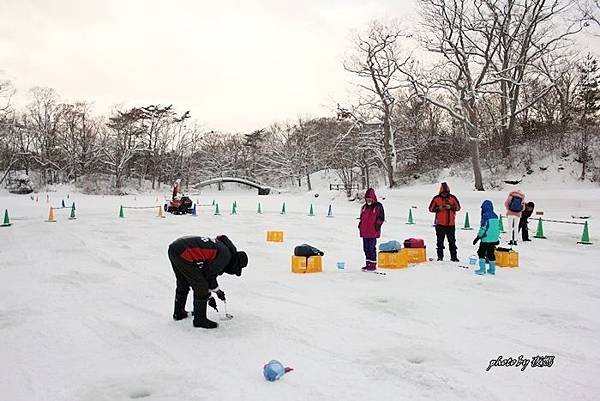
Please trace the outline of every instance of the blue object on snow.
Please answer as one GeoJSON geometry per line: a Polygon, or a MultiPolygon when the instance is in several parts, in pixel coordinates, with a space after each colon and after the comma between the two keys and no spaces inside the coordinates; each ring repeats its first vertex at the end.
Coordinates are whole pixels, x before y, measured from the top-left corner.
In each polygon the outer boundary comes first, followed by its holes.
{"type": "Polygon", "coordinates": [[[399,241],[395,240],[391,240],[380,244],[379,246],[379,250],[383,252],[396,252],[400,250],[401,248],[401,244],[399,241]]]}
{"type": "Polygon", "coordinates": [[[284,374],[289,372],[293,370],[292,368],[288,367],[284,367],[278,360],[272,360],[263,367],[263,375],[267,381],[275,381],[280,379],[284,374]]]}
{"type": "Polygon", "coordinates": [[[285,373],[285,369],[283,365],[279,361],[275,360],[272,360],[264,366],[263,371],[264,378],[268,381],[275,381],[281,378],[285,373]]]}
{"type": "Polygon", "coordinates": [[[338,269],[344,269],[345,267],[345,262],[341,261],[339,261],[338,263],[337,261],[337,265],[336,263],[338,269]]]}

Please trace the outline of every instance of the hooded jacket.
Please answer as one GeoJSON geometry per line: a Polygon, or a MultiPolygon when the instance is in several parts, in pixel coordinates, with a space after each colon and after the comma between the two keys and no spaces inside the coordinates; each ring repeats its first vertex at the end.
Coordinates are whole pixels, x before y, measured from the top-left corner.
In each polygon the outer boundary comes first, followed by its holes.
{"type": "Polygon", "coordinates": [[[485,200],[481,206],[481,217],[480,228],[477,235],[481,240],[482,243],[498,243],[499,241],[500,230],[499,227],[499,219],[493,208],[493,203],[489,200],[485,200]]]}
{"type": "Polygon", "coordinates": [[[178,257],[182,262],[200,267],[208,284],[210,291],[218,288],[217,277],[225,272],[229,274],[241,275],[241,269],[247,265],[247,255],[243,252],[238,252],[236,248],[226,235],[221,235],[214,240],[205,237],[195,236],[190,236],[182,237],[174,241],[169,247],[169,253],[174,256],[178,257]]]}
{"type": "Polygon", "coordinates": [[[361,208],[360,221],[358,227],[359,227],[360,237],[365,238],[379,238],[381,234],[381,227],[385,219],[385,215],[383,205],[377,201],[377,198],[374,189],[370,188],[365,192],[365,198],[373,199],[373,203],[369,205],[365,203],[361,208]]]}
{"type": "Polygon", "coordinates": [[[535,206],[534,202],[527,202],[526,205],[525,209],[522,211],[521,218],[522,221],[527,221],[528,217],[529,219],[533,213],[535,206]],[[529,207],[530,209],[530,210],[528,209],[529,207]]]}
{"type": "Polygon", "coordinates": [[[520,218],[522,212],[525,208],[526,203],[525,200],[525,196],[521,191],[517,190],[515,191],[510,192],[505,202],[506,214],[508,216],[512,215],[520,218]],[[513,197],[517,196],[521,198],[521,201],[522,207],[521,211],[517,212],[510,210],[509,207],[513,199],[513,197]]]}
{"type": "Polygon", "coordinates": [[[455,216],[457,211],[460,211],[461,207],[457,198],[450,193],[450,189],[447,183],[444,182],[440,185],[439,194],[434,196],[429,205],[429,211],[436,214],[435,219],[435,225],[454,227],[455,225],[455,216]]]}

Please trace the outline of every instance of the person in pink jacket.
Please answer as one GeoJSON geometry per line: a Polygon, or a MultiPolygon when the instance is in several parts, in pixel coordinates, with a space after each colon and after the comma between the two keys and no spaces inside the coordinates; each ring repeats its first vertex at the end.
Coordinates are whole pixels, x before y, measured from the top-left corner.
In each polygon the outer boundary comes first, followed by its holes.
{"type": "Polygon", "coordinates": [[[510,237],[509,245],[517,245],[517,240],[516,240],[518,233],[519,222],[522,213],[526,206],[525,196],[519,189],[514,191],[510,192],[505,202],[506,213],[508,226],[510,237]]]}
{"type": "Polygon", "coordinates": [[[363,239],[363,250],[365,254],[366,264],[362,269],[364,271],[376,271],[377,261],[376,243],[381,234],[381,227],[385,219],[383,204],[378,202],[374,189],[370,188],[365,192],[365,204],[361,207],[360,221],[358,226],[360,235],[363,239]]]}

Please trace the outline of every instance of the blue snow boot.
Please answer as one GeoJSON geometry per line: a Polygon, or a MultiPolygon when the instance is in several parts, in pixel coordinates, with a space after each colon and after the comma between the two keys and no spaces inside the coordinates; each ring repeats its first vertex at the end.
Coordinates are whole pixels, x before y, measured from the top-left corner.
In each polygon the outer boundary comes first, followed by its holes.
{"type": "Polygon", "coordinates": [[[486,272],[486,263],[485,259],[479,259],[479,264],[480,268],[477,270],[475,270],[475,273],[481,275],[485,274],[486,272]]]}
{"type": "Polygon", "coordinates": [[[489,264],[489,269],[487,271],[488,274],[495,275],[495,270],[496,262],[494,261],[490,261],[489,264]]]}

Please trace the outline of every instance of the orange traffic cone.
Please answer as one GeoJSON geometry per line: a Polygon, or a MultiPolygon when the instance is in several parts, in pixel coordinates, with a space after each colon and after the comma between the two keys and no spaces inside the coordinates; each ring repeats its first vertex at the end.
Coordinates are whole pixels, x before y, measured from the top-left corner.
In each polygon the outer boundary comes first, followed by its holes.
{"type": "Polygon", "coordinates": [[[56,222],[56,220],[54,214],[52,206],[51,208],[50,206],[48,218],[46,221],[47,222],[56,222]]]}
{"type": "Polygon", "coordinates": [[[161,218],[165,218],[164,212],[163,211],[163,207],[159,206],[158,207],[158,217],[161,218]]]}

